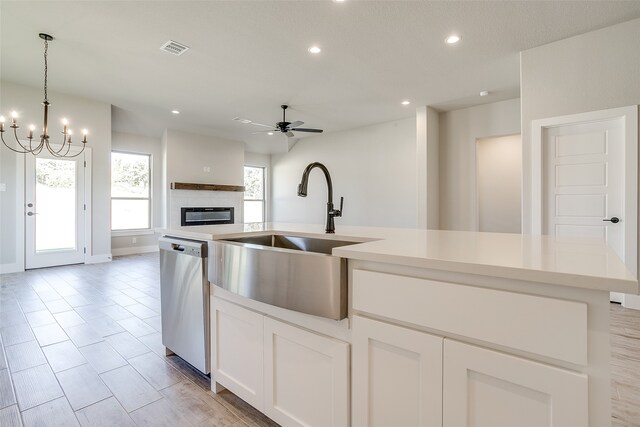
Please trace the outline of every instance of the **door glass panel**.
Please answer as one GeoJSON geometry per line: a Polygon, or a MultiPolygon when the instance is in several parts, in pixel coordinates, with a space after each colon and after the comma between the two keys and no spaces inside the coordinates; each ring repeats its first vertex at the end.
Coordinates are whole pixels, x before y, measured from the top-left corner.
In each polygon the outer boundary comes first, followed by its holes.
{"type": "Polygon", "coordinates": [[[77,210],[76,191],[76,161],[71,160],[36,158],[36,168],[35,227],[36,252],[59,250],[76,250],[76,214],[77,210]]]}

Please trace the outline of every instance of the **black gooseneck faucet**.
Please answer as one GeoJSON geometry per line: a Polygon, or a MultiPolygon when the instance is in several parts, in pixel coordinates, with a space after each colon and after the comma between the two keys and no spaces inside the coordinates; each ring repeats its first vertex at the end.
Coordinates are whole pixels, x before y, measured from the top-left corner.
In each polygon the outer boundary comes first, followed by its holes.
{"type": "Polygon", "coordinates": [[[308,165],[304,170],[301,181],[298,187],[298,196],[303,197],[307,197],[307,188],[310,171],[317,167],[323,171],[327,182],[328,191],[327,214],[326,227],[325,229],[326,233],[335,233],[335,228],[334,217],[342,217],[343,201],[343,197],[341,197],[339,210],[334,209],[333,200],[333,189],[330,174],[327,168],[322,164],[318,162],[315,162],[308,165]]]}

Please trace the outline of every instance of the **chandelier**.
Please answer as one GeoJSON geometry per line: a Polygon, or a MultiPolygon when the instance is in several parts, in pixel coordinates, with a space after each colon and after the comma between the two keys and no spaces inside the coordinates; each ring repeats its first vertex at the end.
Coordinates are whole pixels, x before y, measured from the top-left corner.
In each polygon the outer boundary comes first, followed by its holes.
{"type": "Polygon", "coordinates": [[[47,84],[47,78],[48,68],[47,64],[48,42],[52,41],[53,37],[44,33],[40,33],[39,37],[44,40],[44,120],[42,133],[39,137],[34,138],[34,132],[36,128],[33,124],[29,126],[28,143],[22,143],[18,135],[18,128],[17,119],[18,115],[15,111],[11,112],[11,123],[8,127],[13,130],[5,130],[5,120],[4,116],[0,116],[0,137],[4,145],[10,150],[21,154],[30,153],[34,155],[38,155],[46,148],[54,157],[75,157],[80,155],[84,150],[87,140],[87,130],[83,129],[82,147],[79,153],[70,152],[72,143],[72,131],[68,126],[69,122],[65,119],[62,119],[63,129],[61,133],[63,134],[61,145],[58,147],[50,143],[50,136],[48,132],[49,106],[51,105],[48,99],[47,84]],[[17,144],[16,148],[11,147],[5,142],[4,135],[6,131],[12,132],[17,144]]]}

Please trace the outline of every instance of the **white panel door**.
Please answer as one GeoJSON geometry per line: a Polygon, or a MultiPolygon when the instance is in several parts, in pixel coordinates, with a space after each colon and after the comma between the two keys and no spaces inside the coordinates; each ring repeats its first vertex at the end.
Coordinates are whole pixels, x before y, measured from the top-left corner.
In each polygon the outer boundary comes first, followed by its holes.
{"type": "Polygon", "coordinates": [[[353,342],[353,351],[352,366],[353,374],[352,395],[353,427],[419,426],[424,427],[437,427],[442,425],[442,338],[428,334],[354,315],[352,332],[353,342]]]}
{"type": "Polygon", "coordinates": [[[443,417],[443,427],[553,427],[564,426],[568,427],[588,425],[588,379],[586,375],[573,372],[509,355],[445,339],[444,346],[443,417]]]}
{"type": "Polygon", "coordinates": [[[45,151],[37,156],[26,155],[25,180],[25,268],[29,269],[81,263],[85,262],[85,153],[73,158],[58,158],[45,151]]]}
{"type": "Polygon", "coordinates": [[[263,411],[263,319],[262,315],[217,298],[213,298],[211,324],[212,328],[211,361],[212,389],[216,390],[215,383],[217,382],[260,411],[263,411]]]}
{"type": "Polygon", "coordinates": [[[264,352],[265,396],[264,413],[283,426],[338,427],[336,426],[349,426],[349,347],[347,343],[323,336],[265,317],[264,322],[264,352]]]}
{"type": "MultiPolygon", "coordinates": [[[[635,218],[625,218],[625,131],[623,118],[569,124],[545,128],[543,132],[544,180],[543,234],[564,237],[589,237],[605,239],[622,261],[626,260],[625,247],[625,236],[629,219],[633,222],[635,218]]],[[[617,301],[622,295],[613,294],[612,298],[617,301]]]]}

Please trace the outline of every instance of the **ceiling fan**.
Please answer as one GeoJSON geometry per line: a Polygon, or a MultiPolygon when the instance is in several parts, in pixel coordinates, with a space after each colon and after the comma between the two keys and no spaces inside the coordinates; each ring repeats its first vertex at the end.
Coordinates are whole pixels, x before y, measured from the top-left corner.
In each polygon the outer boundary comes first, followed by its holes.
{"type": "Polygon", "coordinates": [[[283,120],[274,124],[276,126],[257,123],[250,120],[238,117],[232,119],[245,124],[249,124],[271,128],[268,130],[261,131],[253,133],[276,132],[280,132],[284,134],[288,137],[294,137],[295,135],[292,131],[300,132],[323,133],[323,129],[303,128],[298,127],[305,123],[301,121],[289,122],[286,121],[286,110],[289,105],[281,105],[283,112],[283,120]]]}

